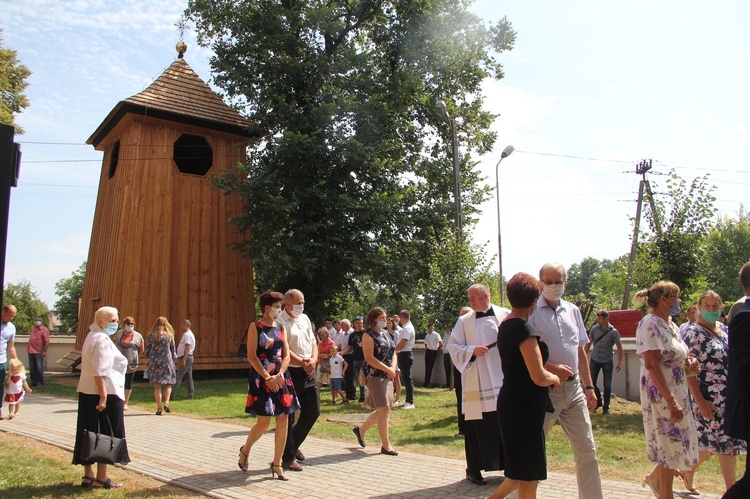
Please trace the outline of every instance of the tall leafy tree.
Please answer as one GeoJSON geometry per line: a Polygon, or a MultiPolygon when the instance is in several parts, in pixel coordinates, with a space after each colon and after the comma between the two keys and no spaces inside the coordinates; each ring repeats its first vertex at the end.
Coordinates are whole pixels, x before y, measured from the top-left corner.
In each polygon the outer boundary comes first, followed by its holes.
{"type": "Polygon", "coordinates": [[[567,271],[568,277],[568,283],[566,287],[566,294],[573,295],[584,294],[586,297],[591,298],[589,293],[592,284],[592,280],[601,269],[603,263],[593,257],[586,257],[579,263],[572,264],[567,271]]]}
{"type": "Polygon", "coordinates": [[[435,109],[436,100],[447,100],[449,114],[463,118],[459,131],[461,180],[466,227],[475,220],[476,207],[489,193],[480,186],[472,155],[490,151],[496,136],[489,128],[495,116],[482,109],[481,83],[486,77],[503,78],[499,55],[513,46],[515,34],[506,18],[490,26],[468,11],[469,0],[306,0],[250,0],[244,1],[190,0],[187,14],[196,24],[199,42],[213,49],[214,82],[267,135],[251,148],[241,176],[228,175],[216,180],[219,187],[244,196],[247,213],[236,221],[251,237],[241,250],[253,260],[259,289],[297,287],[306,292],[307,306],[323,316],[347,294],[357,295],[359,281],[389,285],[396,302],[418,293],[418,283],[428,275],[434,242],[453,224],[452,173],[449,124],[435,109]]]}
{"type": "Polygon", "coordinates": [[[62,279],[56,283],[55,288],[56,294],[61,298],[55,303],[55,307],[61,322],[61,331],[67,331],[76,330],[78,323],[78,303],[82,295],[84,280],[86,269],[86,262],[83,262],[78,269],[73,272],[69,278],[62,279]]]}
{"type": "Polygon", "coordinates": [[[666,183],[668,195],[655,198],[656,218],[650,209],[646,211],[651,233],[646,239],[651,257],[660,264],[662,278],[673,281],[688,293],[694,291],[691,286],[702,271],[702,261],[704,254],[703,240],[714,220],[715,209],[713,205],[715,198],[712,193],[714,187],[708,184],[707,175],[694,179],[690,182],[680,177],[672,169],[666,183]]]}
{"type": "Polygon", "coordinates": [[[3,297],[3,306],[13,304],[17,309],[17,314],[12,322],[16,326],[17,333],[26,334],[31,330],[34,321],[36,317],[42,317],[45,324],[49,324],[49,318],[48,309],[46,303],[41,300],[38,292],[34,290],[29,282],[24,279],[16,283],[10,283],[4,288],[3,297]]]}
{"type": "Polygon", "coordinates": [[[703,269],[710,287],[722,296],[725,301],[733,301],[744,294],[738,278],[739,269],[750,259],[750,216],[741,206],[736,218],[724,217],[719,218],[709,232],[706,238],[706,256],[703,269]]]}
{"type": "Polygon", "coordinates": [[[18,60],[16,51],[4,47],[2,36],[2,31],[0,28],[0,123],[14,126],[16,134],[23,134],[23,129],[15,123],[15,115],[21,112],[25,108],[29,106],[29,101],[23,92],[28,85],[27,78],[31,75],[31,71],[18,60]]]}

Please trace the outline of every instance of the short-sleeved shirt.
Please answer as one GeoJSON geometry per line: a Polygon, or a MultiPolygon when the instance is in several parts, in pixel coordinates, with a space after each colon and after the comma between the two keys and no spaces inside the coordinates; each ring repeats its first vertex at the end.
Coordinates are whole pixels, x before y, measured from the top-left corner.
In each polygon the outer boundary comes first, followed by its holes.
{"type": "Polygon", "coordinates": [[[360,331],[354,331],[349,337],[348,341],[348,345],[352,347],[353,360],[358,361],[364,361],[364,355],[362,345],[362,337],[364,333],[364,329],[360,331]]]}
{"type": "Polygon", "coordinates": [[[196,344],[196,340],[194,334],[191,330],[187,330],[182,336],[179,344],[177,348],[176,353],[177,357],[180,358],[184,356],[185,352],[186,344],[189,348],[188,355],[193,355],[196,344]]]}
{"type": "Polygon", "coordinates": [[[442,340],[439,334],[435,331],[427,334],[424,341],[425,343],[425,347],[429,350],[438,350],[439,345],[442,340]]]}
{"type": "Polygon", "coordinates": [[[399,342],[404,339],[407,340],[404,346],[401,350],[401,352],[411,352],[415,343],[415,331],[413,326],[411,322],[407,322],[401,329],[399,338],[399,342]]]}
{"type": "Polygon", "coordinates": [[[46,349],[45,345],[49,343],[49,330],[44,325],[32,328],[29,334],[28,347],[28,354],[40,354],[44,353],[46,349]]]}
{"type": "Polygon", "coordinates": [[[336,355],[330,358],[330,378],[343,378],[343,369],[344,359],[338,352],[336,355]]]}
{"type": "Polygon", "coordinates": [[[606,363],[613,360],[613,346],[621,341],[619,331],[609,324],[607,329],[603,330],[599,324],[595,324],[592,328],[589,334],[589,338],[595,342],[590,352],[590,358],[596,362],[601,363],[606,363]]]}
{"type": "Polygon", "coordinates": [[[578,364],[578,349],[588,343],[588,337],[579,308],[570,302],[560,300],[555,310],[546,301],[544,296],[540,296],[537,303],[537,307],[528,321],[536,331],[540,333],[541,338],[549,348],[549,362],[566,365],[572,368],[573,373],[577,374],[579,369],[578,364]]]}
{"type": "Polygon", "coordinates": [[[14,341],[16,332],[16,327],[10,322],[3,323],[0,327],[0,363],[7,363],[7,346],[9,342],[14,341]]]}
{"type": "Polygon", "coordinates": [[[290,350],[303,359],[312,357],[313,349],[313,345],[317,345],[317,341],[312,326],[311,322],[306,314],[300,314],[295,317],[291,317],[285,309],[280,315],[278,321],[283,325],[287,335],[288,346],[290,350]]]}

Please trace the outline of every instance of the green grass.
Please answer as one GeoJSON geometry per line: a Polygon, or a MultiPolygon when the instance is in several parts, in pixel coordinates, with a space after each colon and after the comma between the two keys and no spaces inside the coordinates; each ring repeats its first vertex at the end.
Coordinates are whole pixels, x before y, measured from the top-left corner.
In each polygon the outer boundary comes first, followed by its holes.
{"type": "MultiPolygon", "coordinates": [[[[398,450],[462,459],[464,455],[463,440],[454,437],[458,430],[456,421],[455,392],[437,388],[415,388],[415,409],[408,412],[396,407],[391,414],[390,432],[392,443],[398,450]]],[[[605,478],[636,482],[653,468],[646,456],[640,404],[613,397],[609,416],[603,416],[600,411],[591,415],[602,474],[605,478]]],[[[246,394],[246,378],[196,379],[196,398],[192,400],[180,400],[185,394],[185,387],[181,388],[178,398],[169,404],[174,413],[250,426],[254,423],[254,418],[244,414],[246,394]]],[[[367,415],[360,404],[331,405],[329,388],[323,387],[321,394],[321,416],[311,432],[311,436],[342,441],[353,441],[351,427],[367,415]]],[[[557,424],[552,430],[547,441],[548,470],[574,473],[574,462],[569,442],[557,424]]],[[[723,493],[724,487],[717,459],[712,459],[700,466],[695,480],[698,487],[706,492],[723,493]]],[[[152,388],[146,381],[134,384],[130,405],[141,409],[156,410],[152,388]]],[[[49,380],[40,392],[51,395],[75,398],[75,377],[58,380],[49,380]]],[[[744,456],[739,457],[737,470],[744,469],[744,456]]],[[[378,439],[374,430],[367,438],[378,439]]],[[[682,490],[679,480],[675,485],[676,490],[682,490]]]]}

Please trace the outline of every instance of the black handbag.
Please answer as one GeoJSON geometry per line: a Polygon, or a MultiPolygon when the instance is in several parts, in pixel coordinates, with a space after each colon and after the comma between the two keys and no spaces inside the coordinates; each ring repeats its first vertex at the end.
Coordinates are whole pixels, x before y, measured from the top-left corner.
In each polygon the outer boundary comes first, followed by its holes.
{"type": "Polygon", "coordinates": [[[237,356],[240,358],[247,360],[247,342],[246,344],[247,336],[247,329],[246,329],[241,342],[238,347],[237,356]]]}
{"type": "MultiPolygon", "coordinates": [[[[80,455],[81,460],[95,463],[114,464],[119,462],[122,447],[126,438],[118,438],[101,432],[100,426],[102,413],[99,413],[97,417],[97,432],[92,432],[85,429],[83,433],[80,455]]],[[[111,423],[108,415],[104,413],[109,433],[113,433],[111,423]]]]}

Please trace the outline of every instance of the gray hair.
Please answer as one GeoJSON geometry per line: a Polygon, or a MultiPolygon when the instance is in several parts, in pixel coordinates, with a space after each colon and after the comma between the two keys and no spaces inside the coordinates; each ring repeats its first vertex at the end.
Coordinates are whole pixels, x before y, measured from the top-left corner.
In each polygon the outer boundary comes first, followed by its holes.
{"type": "Polygon", "coordinates": [[[181,323],[189,327],[189,329],[192,325],[190,320],[186,319],[185,319],[181,321],[181,323]]]}
{"type": "Polygon", "coordinates": [[[541,268],[539,272],[539,278],[541,281],[544,270],[548,269],[552,269],[558,271],[562,275],[563,281],[567,281],[567,273],[565,268],[562,264],[555,262],[549,262],[544,264],[541,268]]]}

